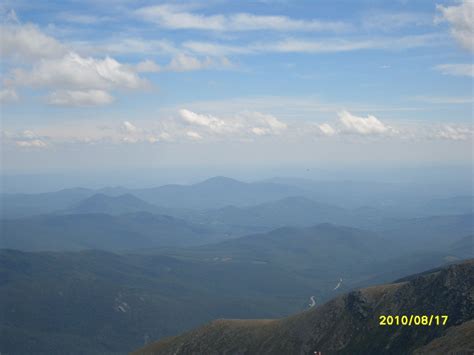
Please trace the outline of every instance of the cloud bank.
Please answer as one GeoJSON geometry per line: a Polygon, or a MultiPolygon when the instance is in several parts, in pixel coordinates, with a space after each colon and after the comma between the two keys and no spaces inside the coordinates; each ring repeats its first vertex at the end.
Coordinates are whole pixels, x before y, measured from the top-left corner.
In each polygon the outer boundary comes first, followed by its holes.
{"type": "Polygon", "coordinates": [[[184,108],[178,110],[175,115],[155,121],[138,123],[128,120],[123,122],[117,127],[112,126],[103,128],[96,126],[59,129],[44,129],[39,136],[31,130],[15,133],[3,132],[3,141],[18,148],[41,149],[54,145],[71,144],[168,144],[187,142],[203,143],[222,142],[246,142],[271,139],[281,142],[297,142],[308,139],[313,140],[319,139],[358,142],[365,140],[409,140],[413,141],[434,140],[446,140],[459,142],[472,140],[474,131],[472,125],[447,124],[441,125],[419,124],[393,127],[373,115],[359,116],[347,111],[337,112],[337,118],[329,122],[320,123],[304,121],[283,121],[272,115],[253,111],[244,111],[225,117],[195,112],[184,108]]]}

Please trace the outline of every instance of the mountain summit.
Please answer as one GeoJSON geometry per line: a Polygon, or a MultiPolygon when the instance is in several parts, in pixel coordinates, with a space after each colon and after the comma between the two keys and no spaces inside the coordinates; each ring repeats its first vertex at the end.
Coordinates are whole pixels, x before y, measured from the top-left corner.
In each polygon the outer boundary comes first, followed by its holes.
{"type": "Polygon", "coordinates": [[[79,202],[64,212],[70,214],[99,213],[104,213],[114,215],[144,211],[153,212],[158,212],[158,207],[144,201],[131,194],[124,194],[117,196],[109,196],[102,193],[98,193],[79,202]]]}

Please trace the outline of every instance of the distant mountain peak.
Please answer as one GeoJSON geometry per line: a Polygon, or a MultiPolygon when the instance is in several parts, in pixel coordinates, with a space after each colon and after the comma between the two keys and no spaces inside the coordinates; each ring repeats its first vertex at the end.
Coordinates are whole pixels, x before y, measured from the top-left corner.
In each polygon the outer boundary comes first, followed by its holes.
{"type": "Polygon", "coordinates": [[[110,196],[103,193],[97,193],[80,201],[69,208],[65,213],[103,213],[117,215],[117,214],[130,213],[140,211],[146,211],[148,212],[156,210],[157,207],[144,201],[137,197],[129,193],[116,196],[110,196]]]}
{"type": "Polygon", "coordinates": [[[203,182],[197,184],[200,185],[231,185],[229,184],[238,185],[245,184],[245,183],[234,179],[223,176],[215,176],[203,181],[203,182]]]}
{"type": "Polygon", "coordinates": [[[97,193],[79,202],[81,203],[85,203],[91,201],[108,201],[112,202],[121,201],[130,201],[139,202],[144,204],[148,204],[146,202],[131,194],[130,193],[122,194],[118,196],[110,196],[103,193],[97,193]]]}
{"type": "Polygon", "coordinates": [[[108,196],[103,193],[96,193],[91,196],[87,198],[80,202],[82,202],[92,200],[97,200],[108,199],[111,197],[109,196],[108,196]]]}

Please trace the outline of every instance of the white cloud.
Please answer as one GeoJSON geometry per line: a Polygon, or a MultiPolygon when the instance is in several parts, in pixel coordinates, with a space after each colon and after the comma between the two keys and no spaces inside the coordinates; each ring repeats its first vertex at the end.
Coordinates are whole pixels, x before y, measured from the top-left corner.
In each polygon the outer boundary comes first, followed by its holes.
{"type": "Polygon", "coordinates": [[[235,45],[229,45],[217,43],[208,42],[192,41],[186,41],[181,45],[186,49],[191,51],[195,53],[213,56],[219,56],[239,54],[246,54],[256,52],[256,48],[252,45],[241,45],[243,46],[235,45]]]}
{"type": "Polygon", "coordinates": [[[10,103],[18,101],[19,99],[18,95],[15,90],[10,88],[8,88],[0,90],[0,103],[10,103]]]}
{"type": "Polygon", "coordinates": [[[32,131],[30,130],[26,130],[21,133],[20,137],[28,139],[34,139],[38,136],[32,131]]]}
{"type": "Polygon", "coordinates": [[[123,124],[124,131],[127,133],[133,134],[138,132],[139,131],[137,127],[130,122],[128,121],[124,121],[123,124]]]}
{"type": "Polygon", "coordinates": [[[436,8],[440,12],[440,16],[436,18],[436,22],[446,21],[450,23],[452,36],[456,39],[461,46],[474,53],[474,1],[470,0],[463,0],[458,5],[450,6],[437,5],[436,8]]]}
{"type": "Polygon", "coordinates": [[[289,52],[312,53],[319,53],[342,52],[371,49],[390,50],[401,50],[432,45],[439,41],[439,35],[425,34],[427,35],[412,35],[401,37],[386,37],[366,39],[336,39],[316,40],[298,39],[290,38],[282,41],[260,45],[259,47],[263,50],[274,52],[289,52]]]}
{"type": "Polygon", "coordinates": [[[326,123],[324,123],[319,125],[318,126],[318,127],[323,135],[328,136],[332,136],[336,134],[337,133],[335,129],[330,125],[326,123]]]}
{"type": "Polygon", "coordinates": [[[133,71],[110,57],[101,60],[90,57],[84,58],[75,53],[71,52],[66,55],[58,59],[52,59],[42,60],[29,71],[18,69],[14,70],[12,82],[17,85],[42,86],[83,89],[99,89],[126,88],[135,89],[146,86],[146,81],[137,76],[133,71]]]}
{"type": "Polygon", "coordinates": [[[375,43],[371,40],[366,40],[358,41],[334,39],[328,40],[318,40],[296,39],[291,38],[277,42],[271,42],[257,47],[264,51],[275,52],[286,52],[313,53],[336,52],[341,52],[350,51],[373,48],[375,43]]]}
{"type": "Polygon", "coordinates": [[[75,106],[89,106],[110,104],[114,101],[112,96],[108,91],[118,89],[139,89],[148,86],[148,82],[140,77],[135,69],[129,65],[125,65],[110,57],[101,58],[85,57],[73,51],[68,51],[67,47],[55,39],[43,33],[37,26],[30,24],[23,25],[19,24],[1,25],[2,34],[1,41],[2,57],[11,60],[7,64],[10,68],[15,65],[21,66],[6,71],[4,82],[11,90],[3,92],[4,99],[14,99],[13,90],[20,85],[34,88],[43,87],[53,89],[48,95],[47,103],[54,105],[75,106]]]}
{"type": "Polygon", "coordinates": [[[217,68],[222,67],[220,68],[230,67],[232,66],[230,62],[227,58],[223,57],[219,58],[211,58],[207,57],[203,59],[199,59],[185,54],[179,54],[173,58],[169,64],[166,69],[172,71],[189,71],[207,69],[212,67],[217,68]]]}
{"type": "Polygon", "coordinates": [[[172,139],[171,133],[170,135],[168,132],[161,132],[158,136],[158,140],[165,141],[172,141],[173,137],[172,139]]]}
{"type": "Polygon", "coordinates": [[[147,129],[143,129],[138,127],[134,124],[129,121],[123,121],[120,131],[122,133],[120,141],[128,143],[137,143],[144,142],[155,143],[160,140],[151,130],[147,129]]]}
{"type": "Polygon", "coordinates": [[[45,137],[39,137],[34,131],[30,130],[25,130],[18,133],[12,133],[3,131],[2,134],[3,138],[8,142],[12,142],[16,146],[22,148],[44,148],[49,145],[45,142],[45,137]]]}
{"type": "Polygon", "coordinates": [[[156,6],[150,6],[141,8],[136,10],[136,14],[148,21],[153,22],[165,28],[178,29],[193,29],[216,30],[222,30],[225,19],[223,15],[205,16],[197,15],[184,11],[180,11],[178,7],[171,5],[158,5],[156,6]]]}
{"type": "Polygon", "coordinates": [[[250,130],[255,134],[260,136],[265,135],[278,135],[288,128],[287,124],[279,120],[272,115],[258,112],[247,112],[240,115],[248,126],[256,125],[250,130]]]}
{"type": "Polygon", "coordinates": [[[62,91],[56,91],[50,94],[48,98],[48,103],[52,105],[71,106],[89,106],[104,105],[112,103],[114,99],[108,92],[101,90],[87,90],[83,91],[77,90],[66,90],[62,91]]]}
{"type": "Polygon", "coordinates": [[[444,125],[436,130],[432,138],[446,139],[447,140],[462,141],[472,139],[473,134],[473,130],[466,127],[459,127],[448,125],[444,125]]]}
{"type": "Polygon", "coordinates": [[[282,122],[275,117],[269,114],[265,114],[258,112],[242,112],[231,117],[223,118],[216,117],[212,115],[199,114],[186,109],[182,109],[178,111],[181,118],[187,124],[202,128],[206,132],[216,135],[220,135],[238,137],[238,136],[245,137],[250,133],[258,136],[269,135],[278,135],[288,127],[286,123],[282,122]]]}
{"type": "Polygon", "coordinates": [[[445,75],[464,76],[474,77],[474,66],[471,62],[471,64],[443,64],[435,66],[435,69],[439,71],[443,74],[445,75]]]}
{"type": "Polygon", "coordinates": [[[186,132],[186,135],[191,138],[197,140],[201,140],[202,138],[202,136],[198,133],[194,131],[190,131],[186,132]]]}
{"type": "Polygon", "coordinates": [[[122,54],[134,54],[150,56],[153,55],[175,55],[181,52],[181,50],[175,46],[174,42],[164,39],[146,39],[138,37],[125,37],[121,36],[111,37],[104,41],[90,42],[78,42],[74,43],[74,47],[79,49],[83,53],[88,53],[92,54],[97,53],[122,54]]]}
{"type": "Polygon", "coordinates": [[[171,71],[178,72],[193,71],[207,69],[229,68],[232,67],[232,63],[225,57],[216,58],[212,58],[208,56],[204,58],[199,58],[189,55],[183,53],[179,53],[173,57],[168,65],[161,66],[150,60],[146,60],[139,63],[134,67],[137,72],[162,72],[171,71]]]}
{"type": "Polygon", "coordinates": [[[171,142],[173,141],[173,137],[167,132],[160,132],[157,134],[151,134],[151,133],[146,136],[145,141],[150,142],[148,143],[167,142],[171,142]]]}
{"type": "Polygon", "coordinates": [[[2,57],[6,58],[10,58],[14,60],[29,61],[36,61],[40,58],[55,58],[66,53],[66,48],[59,42],[53,38],[41,32],[37,26],[31,24],[21,25],[16,25],[9,24],[5,25],[1,25],[0,30],[1,34],[0,39],[0,47],[2,51],[2,57]]]}
{"type": "Polygon", "coordinates": [[[202,55],[221,56],[239,54],[282,53],[330,53],[356,51],[373,49],[394,51],[427,46],[438,45],[442,40],[442,36],[435,34],[425,34],[421,35],[412,35],[401,37],[385,37],[365,39],[361,38],[351,39],[346,39],[336,38],[316,40],[310,39],[288,38],[279,41],[255,42],[242,45],[233,45],[209,42],[192,41],[184,42],[183,47],[195,53],[202,55]]]}
{"type": "Polygon", "coordinates": [[[351,26],[342,22],[335,22],[312,20],[302,20],[294,19],[284,16],[267,16],[255,15],[247,13],[241,13],[229,15],[203,15],[187,11],[187,9],[181,6],[169,5],[158,5],[140,8],[135,13],[144,19],[165,28],[176,29],[189,29],[219,31],[249,31],[260,30],[283,31],[340,31],[347,30],[351,26]]]}
{"type": "Polygon", "coordinates": [[[187,124],[204,127],[215,133],[233,132],[236,128],[234,122],[226,120],[220,119],[211,115],[199,114],[189,110],[185,109],[180,109],[178,113],[180,116],[187,124]]]}
{"type": "Polygon", "coordinates": [[[19,147],[24,148],[43,148],[47,146],[47,144],[41,140],[37,139],[29,141],[16,141],[16,145],[19,147]]]}
{"type": "Polygon", "coordinates": [[[202,69],[208,66],[209,65],[205,61],[201,61],[196,58],[182,54],[179,55],[173,58],[169,66],[169,69],[173,71],[189,71],[202,69]]]}
{"type": "Polygon", "coordinates": [[[335,32],[347,30],[352,26],[342,22],[334,22],[314,20],[300,20],[294,19],[284,16],[262,16],[245,13],[232,15],[227,17],[230,29],[237,31],[262,30],[287,31],[335,31],[335,32]]]}
{"type": "Polygon", "coordinates": [[[126,143],[136,143],[141,142],[141,139],[137,137],[133,136],[126,136],[122,138],[122,141],[126,143]]]}
{"type": "Polygon", "coordinates": [[[347,111],[342,111],[338,113],[339,119],[343,126],[343,131],[350,133],[365,135],[375,135],[393,133],[395,132],[394,129],[389,126],[384,124],[374,116],[370,115],[369,114],[366,118],[353,115],[347,111]]]}
{"type": "Polygon", "coordinates": [[[316,137],[324,137],[328,141],[338,141],[361,142],[365,140],[372,140],[374,136],[381,136],[387,139],[400,141],[409,139],[413,141],[442,140],[457,142],[463,144],[473,138],[473,126],[450,123],[441,126],[436,124],[424,124],[409,122],[394,129],[381,123],[377,118],[359,117],[347,113],[350,117],[350,123],[346,120],[347,126],[341,121],[322,123],[298,120],[283,122],[270,115],[256,112],[236,113],[228,118],[200,114],[187,110],[190,118],[188,122],[181,117],[171,117],[148,121],[141,121],[140,126],[128,121],[117,123],[112,120],[108,126],[98,126],[95,120],[68,122],[60,122],[39,128],[39,132],[28,130],[16,133],[2,131],[2,139],[6,144],[21,148],[39,148],[75,144],[169,144],[189,141],[224,142],[250,142],[265,137],[281,144],[292,144],[314,139],[316,137]],[[223,122],[218,131],[211,129],[216,120],[223,122]],[[353,133],[360,136],[355,140],[343,133],[353,133]]]}
{"type": "Polygon", "coordinates": [[[267,134],[265,129],[257,127],[255,127],[251,129],[252,133],[253,133],[258,136],[262,136],[267,134]]]}
{"type": "Polygon", "coordinates": [[[162,70],[161,66],[150,60],[145,60],[140,62],[135,66],[135,70],[138,72],[150,72],[148,73],[158,72],[162,71],[162,70]]]}
{"type": "Polygon", "coordinates": [[[197,113],[190,111],[186,109],[182,109],[178,111],[180,115],[187,123],[200,125],[203,126],[210,127],[214,124],[215,124],[219,125],[224,123],[220,120],[212,116],[208,115],[197,114],[197,113]]]}

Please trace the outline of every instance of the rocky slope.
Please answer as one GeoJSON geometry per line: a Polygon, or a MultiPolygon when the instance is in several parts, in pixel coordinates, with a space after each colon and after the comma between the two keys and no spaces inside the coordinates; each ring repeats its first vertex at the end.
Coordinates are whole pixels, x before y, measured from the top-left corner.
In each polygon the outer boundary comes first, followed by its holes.
{"type": "Polygon", "coordinates": [[[471,353],[474,349],[473,325],[474,311],[474,259],[458,264],[406,278],[392,284],[372,287],[354,291],[334,299],[321,306],[287,318],[271,320],[217,320],[182,335],[161,340],[135,352],[135,354],[313,354],[318,351],[327,354],[335,353],[348,354],[414,353],[418,354],[439,353],[471,353]],[[447,325],[415,326],[379,326],[379,315],[413,315],[449,315],[447,325]]]}

